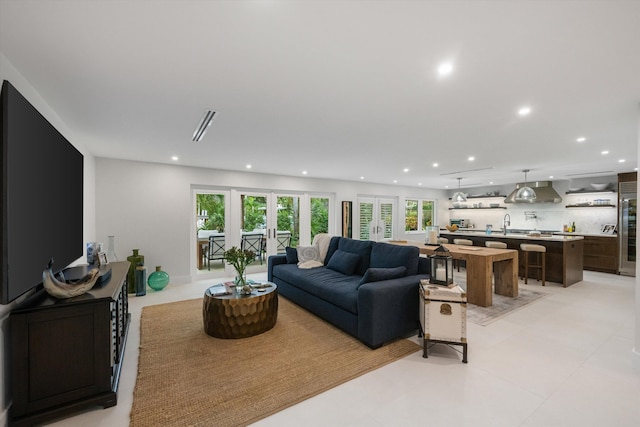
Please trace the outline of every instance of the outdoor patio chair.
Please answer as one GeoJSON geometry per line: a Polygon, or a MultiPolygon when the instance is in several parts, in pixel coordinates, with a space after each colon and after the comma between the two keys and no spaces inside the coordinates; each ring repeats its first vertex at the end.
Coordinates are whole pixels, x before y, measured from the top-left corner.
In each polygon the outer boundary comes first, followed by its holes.
{"type": "Polygon", "coordinates": [[[242,235],[241,248],[243,250],[249,250],[255,253],[260,260],[261,265],[263,260],[263,255],[265,251],[265,241],[263,233],[248,233],[242,235]]]}
{"type": "Polygon", "coordinates": [[[277,254],[282,254],[286,253],[286,247],[289,247],[291,243],[291,232],[289,231],[284,231],[282,232],[278,231],[276,236],[277,242],[277,254]]]}
{"type": "Polygon", "coordinates": [[[209,244],[207,250],[207,255],[208,270],[210,270],[210,264],[212,260],[222,260],[224,265],[225,240],[225,235],[209,235],[209,244]]]}

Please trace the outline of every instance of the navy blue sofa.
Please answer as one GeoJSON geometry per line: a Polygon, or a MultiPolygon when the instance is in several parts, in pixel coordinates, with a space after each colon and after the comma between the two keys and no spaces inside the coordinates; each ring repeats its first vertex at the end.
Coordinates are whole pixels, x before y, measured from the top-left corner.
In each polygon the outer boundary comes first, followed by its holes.
{"type": "Polygon", "coordinates": [[[268,280],[278,284],[278,293],[355,337],[372,349],[416,331],[418,326],[419,280],[429,278],[430,263],[428,259],[419,257],[419,248],[369,241],[361,241],[337,236],[331,238],[323,266],[310,269],[298,269],[295,251],[289,250],[287,255],[270,256],[268,262],[268,280]]]}

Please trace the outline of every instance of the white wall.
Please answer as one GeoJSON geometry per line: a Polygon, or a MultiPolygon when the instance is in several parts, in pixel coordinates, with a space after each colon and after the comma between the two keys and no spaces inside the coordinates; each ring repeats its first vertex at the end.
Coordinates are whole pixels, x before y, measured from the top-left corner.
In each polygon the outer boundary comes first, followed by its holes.
{"type": "MultiPolygon", "coordinates": [[[[145,264],[149,268],[160,264],[175,282],[189,282],[195,272],[195,221],[193,217],[194,209],[192,197],[192,188],[245,189],[261,189],[286,192],[311,192],[332,193],[335,198],[335,233],[340,234],[341,201],[356,201],[358,196],[392,196],[398,199],[398,219],[402,213],[405,198],[444,198],[444,192],[437,190],[356,182],[314,179],[228,171],[102,158],[96,158],[96,238],[105,243],[108,235],[116,235],[116,253],[121,260],[132,254],[132,249],[138,249],[145,257],[145,264]]],[[[407,238],[402,229],[397,232],[397,238],[407,238]]],[[[424,240],[424,232],[419,238],[424,240]]]]}
{"type": "MultiPolygon", "coordinates": [[[[636,266],[635,309],[635,323],[634,346],[632,350],[632,361],[637,371],[640,372],[640,263],[636,262],[636,266]]],[[[639,103],[637,112],[638,124],[638,133],[637,137],[638,153],[638,164],[640,164],[640,105],[639,103]]],[[[638,246],[639,237],[636,234],[636,249],[638,246]]]]}
{"type": "MultiPolygon", "coordinates": [[[[74,134],[27,80],[8,60],[0,51],[0,80],[7,80],[60,132],[84,155],[84,189],[83,236],[85,242],[94,240],[95,228],[95,201],[94,197],[95,191],[94,157],[78,141],[74,134]]],[[[2,386],[0,393],[1,410],[0,415],[0,425],[6,425],[8,418],[7,388],[9,381],[9,376],[8,358],[4,351],[7,347],[8,317],[11,310],[23,297],[11,304],[5,305],[0,305],[0,353],[4,362],[0,370],[0,382],[2,386]]],[[[83,261],[81,258],[78,262],[83,261]]]]}

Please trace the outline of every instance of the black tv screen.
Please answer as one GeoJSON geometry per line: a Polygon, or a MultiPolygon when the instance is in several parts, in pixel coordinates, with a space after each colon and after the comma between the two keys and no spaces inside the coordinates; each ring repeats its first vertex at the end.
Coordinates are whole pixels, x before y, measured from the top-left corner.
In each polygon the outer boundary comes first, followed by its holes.
{"type": "Polygon", "coordinates": [[[83,155],[34,108],[6,79],[2,85],[1,104],[2,172],[1,176],[2,198],[0,209],[2,217],[1,278],[1,294],[0,303],[7,304],[40,284],[42,280],[42,272],[52,257],[54,261],[53,271],[60,271],[83,255],[83,155]]]}

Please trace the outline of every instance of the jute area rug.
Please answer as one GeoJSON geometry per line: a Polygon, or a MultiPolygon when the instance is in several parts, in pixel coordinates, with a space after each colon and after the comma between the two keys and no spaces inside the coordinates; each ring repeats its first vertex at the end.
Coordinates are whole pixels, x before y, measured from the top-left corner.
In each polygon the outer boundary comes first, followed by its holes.
{"type": "Polygon", "coordinates": [[[218,339],[205,334],[203,329],[202,300],[198,299],[146,307],[142,310],[139,366],[131,415],[131,426],[244,426],[368,372],[420,350],[420,346],[404,338],[375,350],[370,349],[360,342],[280,296],[277,324],[272,330],[250,338],[231,340],[218,339]]]}

